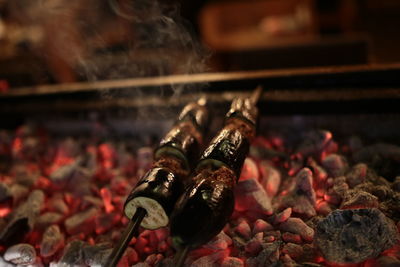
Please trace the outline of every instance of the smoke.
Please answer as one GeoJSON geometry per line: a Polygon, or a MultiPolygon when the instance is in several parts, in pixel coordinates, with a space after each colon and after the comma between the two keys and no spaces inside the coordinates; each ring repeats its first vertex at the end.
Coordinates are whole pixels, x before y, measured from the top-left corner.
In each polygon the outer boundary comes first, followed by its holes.
{"type": "MultiPolygon", "coordinates": [[[[35,26],[41,29],[43,38],[30,46],[44,59],[46,66],[56,81],[61,82],[68,82],[80,80],[94,81],[99,80],[159,76],[175,74],[186,74],[203,72],[207,69],[206,64],[208,53],[196,38],[187,22],[180,16],[179,3],[165,3],[159,0],[24,0],[9,0],[7,4],[10,19],[19,25],[27,28],[35,26]]],[[[178,94],[181,88],[175,88],[178,94]]]]}

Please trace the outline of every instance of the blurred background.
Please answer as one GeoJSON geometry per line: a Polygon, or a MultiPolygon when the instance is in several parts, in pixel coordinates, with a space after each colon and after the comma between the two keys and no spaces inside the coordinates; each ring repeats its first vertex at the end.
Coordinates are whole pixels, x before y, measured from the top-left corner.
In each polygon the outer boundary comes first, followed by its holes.
{"type": "Polygon", "coordinates": [[[0,92],[16,87],[84,81],[206,72],[220,72],[242,70],[275,69],[399,62],[400,58],[400,1],[393,0],[215,0],[165,1],[161,2],[140,0],[0,0],[0,92]]]}

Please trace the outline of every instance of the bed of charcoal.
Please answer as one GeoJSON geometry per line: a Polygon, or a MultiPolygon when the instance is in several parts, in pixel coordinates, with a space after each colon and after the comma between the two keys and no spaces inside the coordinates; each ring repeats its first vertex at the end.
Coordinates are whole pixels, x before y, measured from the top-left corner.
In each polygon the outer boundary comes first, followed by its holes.
{"type": "MultiPolygon", "coordinates": [[[[226,226],[215,238],[205,245],[190,252],[185,262],[187,266],[400,266],[400,171],[400,145],[367,141],[355,136],[336,139],[334,132],[317,129],[309,132],[297,133],[299,141],[293,141],[285,135],[258,136],[254,141],[235,190],[236,203],[234,213],[226,226]]],[[[23,125],[14,131],[0,130],[0,266],[102,266],[128,221],[121,212],[127,194],[152,163],[153,146],[144,146],[131,138],[102,140],[88,137],[53,136],[43,129],[29,125],[23,125]]],[[[175,252],[171,244],[168,228],[152,231],[140,229],[140,234],[132,240],[118,266],[170,266],[175,252]]]]}

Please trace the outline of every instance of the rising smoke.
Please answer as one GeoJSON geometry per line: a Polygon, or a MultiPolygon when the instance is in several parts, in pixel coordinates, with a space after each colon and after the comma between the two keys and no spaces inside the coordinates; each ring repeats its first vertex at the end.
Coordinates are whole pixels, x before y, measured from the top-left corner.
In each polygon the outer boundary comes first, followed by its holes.
{"type": "Polygon", "coordinates": [[[181,18],[178,4],[172,1],[141,0],[6,0],[8,18],[14,25],[18,25],[27,29],[40,29],[40,37],[29,45],[45,62],[55,80],[59,82],[68,82],[80,80],[94,81],[95,80],[158,76],[173,74],[181,74],[196,73],[205,71],[207,54],[190,30],[190,26],[181,18]]]}

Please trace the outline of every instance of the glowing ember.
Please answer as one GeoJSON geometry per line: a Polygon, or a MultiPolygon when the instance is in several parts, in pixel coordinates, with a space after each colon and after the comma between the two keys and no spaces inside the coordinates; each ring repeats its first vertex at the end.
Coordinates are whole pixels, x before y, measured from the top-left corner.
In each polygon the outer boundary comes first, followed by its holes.
{"type": "MultiPolygon", "coordinates": [[[[342,144],[336,142],[332,133],[328,131],[315,131],[304,135],[300,143],[293,143],[284,136],[257,137],[251,149],[251,156],[246,159],[239,181],[235,189],[235,210],[230,221],[221,232],[205,245],[190,251],[186,262],[187,266],[260,266],[271,265],[296,266],[299,262],[305,266],[365,267],[376,266],[397,266],[400,262],[400,244],[396,243],[400,227],[400,178],[395,179],[393,183],[389,182],[365,163],[358,163],[354,158],[368,159],[372,150],[363,150],[357,142],[342,144]],[[337,217],[328,223],[327,229],[334,231],[334,225],[344,225],[343,230],[352,233],[349,229],[364,229],[350,240],[356,245],[349,247],[342,243],[329,244],[340,239],[330,235],[328,230],[322,234],[318,232],[335,213],[352,213],[351,221],[347,216],[337,217]],[[380,216],[357,216],[356,209],[379,211],[380,216]],[[379,234],[372,234],[380,224],[385,226],[379,234]],[[357,246],[363,248],[362,253],[351,253],[357,246]],[[378,223],[367,224],[379,218],[383,219],[378,223]],[[336,257],[330,248],[341,254],[336,257]],[[390,232],[384,239],[384,229],[390,232]]],[[[139,177],[151,167],[152,151],[151,147],[143,147],[134,152],[126,150],[126,145],[117,143],[85,144],[85,139],[66,138],[57,142],[48,139],[46,134],[32,127],[22,126],[9,142],[1,142],[0,155],[12,165],[0,171],[0,231],[1,250],[0,266],[15,263],[32,264],[26,266],[102,266],[129,220],[123,216],[122,209],[126,196],[139,177]]],[[[140,234],[132,239],[127,250],[118,266],[150,266],[171,264],[174,253],[168,227],[152,231],[140,229],[140,234]]],[[[392,150],[391,155],[396,156],[397,146],[373,146],[382,155],[384,147],[392,150]]]]}

